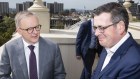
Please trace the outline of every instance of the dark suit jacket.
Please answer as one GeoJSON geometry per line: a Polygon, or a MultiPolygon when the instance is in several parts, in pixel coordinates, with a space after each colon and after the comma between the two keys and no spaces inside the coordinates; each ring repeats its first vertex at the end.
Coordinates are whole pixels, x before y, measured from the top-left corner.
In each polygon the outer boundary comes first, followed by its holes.
{"type": "Polygon", "coordinates": [[[91,28],[92,30],[91,20],[89,20],[81,24],[80,29],[79,27],[79,31],[77,35],[76,42],[76,54],[77,56],[86,55],[88,49],[91,41],[91,28]]]}
{"type": "Polygon", "coordinates": [[[140,79],[140,48],[139,46],[132,37],[131,35],[117,50],[112,57],[108,65],[101,71],[102,65],[104,63],[102,63],[105,57],[105,51],[106,53],[105,48],[103,51],[100,56],[100,59],[97,67],[96,68],[96,69],[91,79],[140,79]]]}
{"type": "MultiPolygon", "coordinates": [[[[9,78],[16,79],[29,79],[28,75],[28,71],[26,61],[24,49],[23,42],[21,38],[19,38],[5,44],[1,57],[0,66],[0,79],[11,79],[9,78]],[[12,77],[10,77],[10,75],[12,72],[12,77]]],[[[60,50],[57,44],[51,42],[50,40],[46,39],[46,40],[40,37],[39,40],[39,79],[65,79],[65,72],[62,59],[61,56],[60,50]]]]}

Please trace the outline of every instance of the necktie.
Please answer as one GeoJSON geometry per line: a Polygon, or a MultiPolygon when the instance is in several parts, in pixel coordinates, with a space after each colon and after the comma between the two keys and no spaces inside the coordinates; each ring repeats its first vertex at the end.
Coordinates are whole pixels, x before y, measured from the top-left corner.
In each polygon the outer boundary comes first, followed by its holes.
{"type": "Polygon", "coordinates": [[[29,61],[29,69],[30,75],[30,79],[38,79],[37,74],[37,70],[36,57],[34,51],[34,47],[36,46],[31,45],[29,46],[28,46],[31,52],[30,54],[29,61]]]}

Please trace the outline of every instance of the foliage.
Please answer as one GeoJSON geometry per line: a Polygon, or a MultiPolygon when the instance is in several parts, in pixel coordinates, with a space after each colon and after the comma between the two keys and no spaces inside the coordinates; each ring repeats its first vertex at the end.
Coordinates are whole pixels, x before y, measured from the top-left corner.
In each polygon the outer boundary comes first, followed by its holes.
{"type": "Polygon", "coordinates": [[[14,19],[6,16],[4,16],[4,17],[0,23],[0,46],[1,46],[9,40],[11,39],[13,34],[15,30],[15,26],[14,19]]]}

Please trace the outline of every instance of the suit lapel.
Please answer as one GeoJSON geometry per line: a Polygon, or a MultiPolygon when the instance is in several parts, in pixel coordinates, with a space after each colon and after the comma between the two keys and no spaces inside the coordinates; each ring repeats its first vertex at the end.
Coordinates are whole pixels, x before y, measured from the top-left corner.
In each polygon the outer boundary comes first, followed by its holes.
{"type": "Polygon", "coordinates": [[[111,61],[113,62],[111,62],[100,72],[99,77],[100,77],[110,69],[113,69],[111,68],[117,65],[117,61],[118,63],[120,59],[120,56],[118,57],[114,60],[111,61]]]}
{"type": "Polygon", "coordinates": [[[17,47],[16,45],[17,50],[16,48],[16,52],[18,55],[18,59],[22,70],[24,74],[25,79],[29,79],[28,74],[27,66],[26,61],[24,47],[23,42],[21,38],[20,37],[17,41],[17,47]]]}
{"type": "Polygon", "coordinates": [[[46,54],[47,50],[46,49],[50,47],[47,47],[46,43],[43,41],[45,40],[40,37],[39,42],[39,79],[43,79],[44,67],[45,64],[44,61],[46,58],[46,54]]]}
{"type": "Polygon", "coordinates": [[[100,72],[99,77],[99,78],[105,73],[115,67],[116,67],[116,66],[121,59],[127,52],[128,49],[132,46],[133,40],[131,36],[117,49],[117,50],[112,57],[108,65],[100,72]]]}
{"type": "Polygon", "coordinates": [[[102,66],[104,62],[105,58],[107,54],[106,50],[104,49],[101,54],[100,57],[96,70],[96,74],[95,74],[94,78],[97,78],[101,71],[102,66]]]}

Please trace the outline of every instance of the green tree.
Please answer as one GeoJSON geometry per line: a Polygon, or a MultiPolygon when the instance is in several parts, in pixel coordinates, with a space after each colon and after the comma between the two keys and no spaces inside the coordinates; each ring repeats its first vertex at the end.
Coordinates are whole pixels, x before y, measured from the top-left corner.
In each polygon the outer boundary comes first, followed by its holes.
{"type": "Polygon", "coordinates": [[[1,46],[5,43],[12,38],[12,36],[15,31],[15,24],[14,19],[6,16],[4,16],[4,17],[0,23],[0,46],[1,46]]]}

